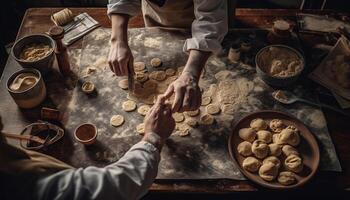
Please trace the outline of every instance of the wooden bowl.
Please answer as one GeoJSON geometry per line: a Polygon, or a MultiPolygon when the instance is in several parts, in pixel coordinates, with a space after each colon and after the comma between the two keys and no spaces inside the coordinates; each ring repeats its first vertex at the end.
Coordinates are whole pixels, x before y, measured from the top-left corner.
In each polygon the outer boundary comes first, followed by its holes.
{"type": "Polygon", "coordinates": [[[81,124],[81,125],[77,127],[74,133],[74,136],[77,141],[85,145],[90,145],[94,143],[95,143],[97,136],[98,130],[97,132],[97,128],[95,125],[88,123],[84,123],[86,124],[81,124]]]}
{"type": "MultiPolygon", "coordinates": [[[[311,179],[315,174],[318,168],[320,160],[320,154],[318,145],[316,139],[306,126],[300,121],[294,117],[288,114],[281,112],[269,110],[252,113],[244,117],[234,126],[233,131],[229,138],[228,144],[229,154],[238,164],[241,171],[248,179],[262,186],[273,189],[289,189],[299,187],[303,185],[311,179]],[[289,125],[293,125],[300,130],[300,144],[296,148],[300,154],[301,158],[303,159],[304,167],[302,171],[296,175],[297,183],[287,186],[278,183],[277,178],[273,182],[268,182],[262,179],[258,174],[258,172],[253,173],[245,170],[242,166],[243,160],[246,158],[238,153],[237,148],[239,143],[244,141],[239,137],[238,132],[241,128],[245,128],[250,127],[250,122],[256,118],[261,118],[267,121],[277,118],[282,120],[284,124],[289,125]]],[[[282,165],[279,173],[285,169],[283,165],[282,165]]]]}

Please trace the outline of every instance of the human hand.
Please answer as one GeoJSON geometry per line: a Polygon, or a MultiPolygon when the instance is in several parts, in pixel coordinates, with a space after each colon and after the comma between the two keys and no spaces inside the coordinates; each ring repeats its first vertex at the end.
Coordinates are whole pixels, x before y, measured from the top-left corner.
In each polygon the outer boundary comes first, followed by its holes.
{"type": "Polygon", "coordinates": [[[175,127],[175,122],[172,116],[172,115],[170,107],[171,106],[165,105],[159,98],[156,103],[150,110],[146,116],[145,119],[145,137],[152,133],[157,134],[160,138],[162,143],[170,136],[173,131],[175,127]]]}
{"type": "Polygon", "coordinates": [[[191,111],[195,110],[199,108],[201,104],[201,93],[200,89],[198,85],[198,78],[193,75],[192,73],[184,71],[179,77],[177,80],[176,80],[171,84],[169,86],[167,90],[164,94],[160,96],[160,98],[163,102],[167,99],[170,98],[175,92],[175,96],[174,101],[172,105],[172,112],[178,112],[191,111]]]}
{"type": "MultiPolygon", "coordinates": [[[[133,63],[133,56],[127,42],[121,41],[111,41],[111,44],[108,59],[109,66],[112,72],[113,72],[118,76],[127,76],[128,74],[128,66],[129,62],[133,63]]],[[[133,70],[133,67],[131,67],[131,70],[133,70]]]]}

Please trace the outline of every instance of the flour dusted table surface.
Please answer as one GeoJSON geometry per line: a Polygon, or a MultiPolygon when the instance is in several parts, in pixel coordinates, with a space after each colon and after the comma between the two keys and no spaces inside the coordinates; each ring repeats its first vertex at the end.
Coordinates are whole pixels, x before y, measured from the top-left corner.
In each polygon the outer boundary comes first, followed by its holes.
{"type": "MultiPolygon", "coordinates": [[[[349,136],[345,134],[350,130],[349,125],[343,122],[350,120],[326,111],[326,117],[332,138],[337,150],[344,172],[338,173],[320,172],[315,178],[313,182],[305,188],[324,187],[334,187],[340,189],[344,189],[350,187],[348,170],[350,166],[348,154],[349,148],[345,142],[349,136]]],[[[209,180],[205,181],[183,180],[174,181],[170,180],[158,180],[152,187],[152,191],[166,191],[209,192],[223,192],[248,190],[256,190],[258,187],[247,181],[238,181],[221,179],[219,180],[209,180]]],[[[11,73],[19,69],[18,65],[11,57],[8,61],[1,80],[1,89],[0,93],[2,98],[0,103],[1,113],[5,127],[5,130],[18,131],[25,125],[38,119],[39,114],[38,110],[28,111],[20,111],[9,96],[5,88],[5,82],[11,73]]],[[[56,9],[30,9],[26,14],[21,27],[18,38],[30,33],[41,33],[46,31],[52,24],[47,16],[58,10],[56,9]]],[[[64,110],[68,110],[68,105],[73,95],[73,90],[66,90],[61,86],[62,81],[58,74],[52,74],[51,79],[47,81],[50,86],[49,91],[59,90],[56,94],[50,94],[50,100],[45,102],[45,105],[61,105],[60,109],[64,110]]],[[[268,10],[247,10],[243,9],[237,11],[237,17],[240,26],[263,26],[270,23],[275,17],[270,15],[268,10]]],[[[63,141],[48,149],[47,153],[68,162],[82,155],[72,153],[75,147],[70,137],[66,137],[63,141]]],[[[87,12],[101,23],[105,27],[109,26],[107,17],[105,15],[105,9],[73,9],[73,11],[78,13],[83,11],[87,12]]],[[[84,44],[78,42],[70,47],[70,51],[74,70],[79,73],[81,48],[84,44]]],[[[294,19],[294,11],[276,10],[275,15],[284,16],[290,19],[294,19]]],[[[138,16],[137,18],[131,20],[130,26],[135,27],[142,26],[142,22],[138,16]]],[[[72,132],[72,127],[67,127],[67,133],[72,132]]],[[[65,116],[64,123],[68,121],[70,116],[65,116]]],[[[128,148],[126,145],[120,148],[128,148]]],[[[104,148],[102,144],[100,147],[104,148]]]]}

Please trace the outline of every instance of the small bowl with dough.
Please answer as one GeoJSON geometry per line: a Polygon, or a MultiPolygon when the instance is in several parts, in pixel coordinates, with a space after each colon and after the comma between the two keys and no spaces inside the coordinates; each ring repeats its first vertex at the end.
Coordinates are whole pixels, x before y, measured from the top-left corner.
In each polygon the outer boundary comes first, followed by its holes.
{"type": "Polygon", "coordinates": [[[47,35],[43,34],[32,34],[34,35],[29,35],[22,38],[16,41],[12,48],[11,53],[12,57],[24,68],[36,68],[44,75],[52,68],[53,62],[55,57],[54,50],[56,46],[55,42],[52,38],[47,35]]]}
{"type": "Polygon", "coordinates": [[[98,133],[97,128],[94,124],[89,123],[85,123],[80,125],[75,129],[74,136],[77,141],[85,145],[90,145],[96,142],[98,133]]]}
{"type": "Polygon", "coordinates": [[[23,69],[16,72],[11,75],[7,82],[7,89],[17,105],[21,108],[28,109],[36,107],[44,101],[46,97],[46,87],[40,72],[35,69],[23,69]]]}
{"type": "Polygon", "coordinates": [[[263,48],[257,53],[255,58],[256,70],[259,77],[266,83],[272,86],[280,87],[284,87],[289,86],[296,82],[300,76],[305,66],[305,62],[303,57],[301,53],[295,49],[285,45],[270,45],[263,48]]]}

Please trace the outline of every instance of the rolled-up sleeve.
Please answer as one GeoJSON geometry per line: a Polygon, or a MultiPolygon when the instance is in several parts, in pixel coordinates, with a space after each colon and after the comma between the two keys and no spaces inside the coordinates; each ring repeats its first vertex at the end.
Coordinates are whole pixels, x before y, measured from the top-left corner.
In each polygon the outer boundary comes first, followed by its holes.
{"type": "Polygon", "coordinates": [[[91,167],[75,169],[68,169],[41,179],[36,183],[36,199],[72,199],[76,200],[80,199],[84,200],[95,199],[101,199],[105,200],[112,199],[136,199],[140,198],[147,193],[148,189],[154,181],[158,171],[158,166],[160,159],[160,154],[157,148],[145,141],[141,141],[133,146],[119,161],[104,168],[91,167]]]}
{"type": "Polygon", "coordinates": [[[111,0],[107,1],[109,2],[107,6],[107,13],[109,17],[112,14],[126,14],[132,16],[134,16],[140,13],[141,9],[141,0],[111,0]]]}
{"type": "Polygon", "coordinates": [[[214,53],[215,54],[219,54],[222,49],[221,43],[228,30],[227,13],[227,4],[226,0],[194,0],[194,9],[195,19],[192,24],[192,38],[186,40],[184,47],[184,51],[186,52],[192,49],[195,49],[214,53]]]}

